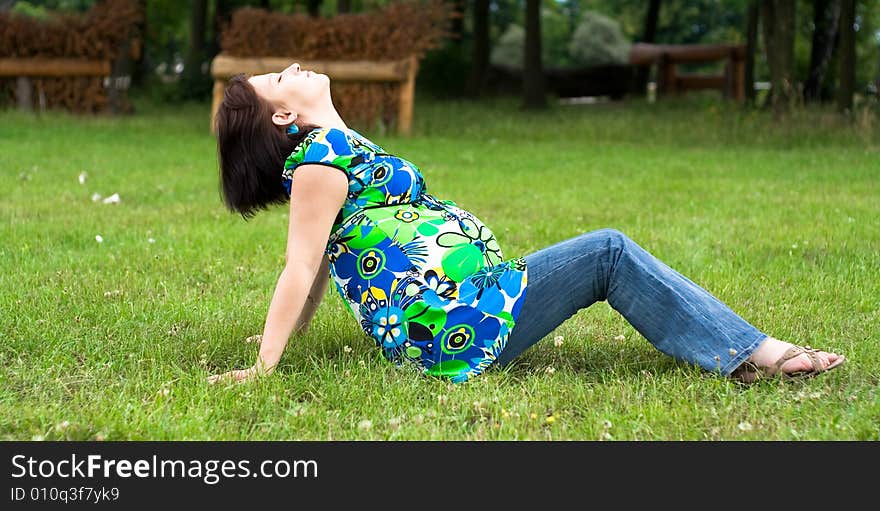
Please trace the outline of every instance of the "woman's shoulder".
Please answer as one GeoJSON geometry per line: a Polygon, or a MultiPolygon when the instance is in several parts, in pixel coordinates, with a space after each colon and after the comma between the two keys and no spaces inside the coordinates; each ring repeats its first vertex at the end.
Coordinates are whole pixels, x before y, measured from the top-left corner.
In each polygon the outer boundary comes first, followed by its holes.
{"type": "Polygon", "coordinates": [[[352,135],[351,130],[334,127],[320,127],[311,129],[295,147],[286,160],[285,168],[292,169],[300,165],[309,163],[330,165],[341,169],[345,169],[360,161],[359,154],[363,152],[361,148],[362,144],[352,135]]]}
{"type": "Polygon", "coordinates": [[[353,158],[360,155],[366,160],[370,160],[370,154],[387,154],[383,148],[354,129],[347,127],[343,128],[337,127],[317,127],[311,129],[301,141],[294,148],[287,160],[288,165],[295,165],[307,162],[322,161],[328,158],[335,159],[339,157],[353,158]]]}

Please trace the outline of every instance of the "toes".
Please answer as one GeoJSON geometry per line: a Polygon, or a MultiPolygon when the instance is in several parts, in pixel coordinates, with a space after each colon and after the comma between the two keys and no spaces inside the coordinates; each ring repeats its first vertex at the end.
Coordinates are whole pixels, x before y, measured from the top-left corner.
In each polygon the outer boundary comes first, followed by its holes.
{"type": "MultiPolygon", "coordinates": [[[[816,370],[809,355],[802,354],[784,363],[781,369],[783,372],[790,373],[816,370]]],[[[826,368],[837,361],[839,357],[837,354],[821,351],[814,354],[818,363],[818,370],[822,370],[826,368]]]]}

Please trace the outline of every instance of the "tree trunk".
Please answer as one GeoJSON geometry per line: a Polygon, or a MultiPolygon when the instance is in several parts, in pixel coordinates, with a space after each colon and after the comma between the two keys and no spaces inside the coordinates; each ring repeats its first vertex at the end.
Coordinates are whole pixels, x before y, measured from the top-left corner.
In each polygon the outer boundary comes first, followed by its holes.
{"type": "Polygon", "coordinates": [[[351,0],[337,0],[337,14],[343,14],[351,12],[351,0]]]}
{"type": "Polygon", "coordinates": [[[808,75],[804,85],[803,93],[805,102],[809,102],[821,100],[821,91],[822,83],[830,61],[839,23],[840,7],[840,0],[814,0],[813,4],[814,12],[814,27],[808,75]]]}
{"type": "Polygon", "coordinates": [[[111,63],[111,74],[109,78],[109,84],[107,88],[107,107],[111,113],[133,113],[132,105],[128,101],[128,90],[131,84],[134,66],[134,60],[132,57],[132,50],[133,38],[130,37],[121,43],[121,50],[118,57],[111,63]]]}
{"type": "Polygon", "coordinates": [[[796,97],[794,81],[794,49],[795,27],[795,0],[764,0],[761,4],[761,22],[763,30],[766,54],[771,76],[771,103],[775,116],[778,120],[792,108],[792,100],[796,97]]]}
{"type": "Polygon", "coordinates": [[[760,0],[750,0],[747,10],[747,28],[746,32],[747,38],[746,45],[745,68],[745,74],[744,78],[745,86],[745,99],[747,105],[754,105],[756,99],[755,82],[755,56],[758,39],[759,13],[759,4],[760,0]]]}
{"type": "Polygon", "coordinates": [[[212,22],[213,37],[207,46],[207,54],[206,56],[209,60],[214,58],[220,51],[220,39],[224,28],[230,20],[233,7],[230,3],[230,0],[216,0],[214,15],[212,22]]]}
{"type": "Polygon", "coordinates": [[[855,25],[856,0],[841,0],[840,26],[839,24],[840,38],[839,81],[837,99],[837,109],[844,114],[852,109],[855,84],[855,72],[856,56],[854,23],[855,25]]]}
{"type": "Polygon", "coordinates": [[[147,24],[147,9],[146,0],[138,0],[139,8],[143,14],[141,21],[137,24],[135,37],[137,37],[139,46],[133,60],[132,66],[131,85],[133,88],[142,86],[146,78],[152,73],[152,65],[146,57],[146,51],[145,42],[149,28],[147,24]]]}
{"type": "Polygon", "coordinates": [[[307,11],[310,17],[317,17],[320,15],[320,11],[322,0],[307,0],[307,11]]]}
{"type": "Polygon", "coordinates": [[[482,95],[486,85],[490,54],[490,0],[474,0],[473,11],[473,48],[470,72],[467,87],[467,94],[472,97],[478,97],[482,95]]]}
{"type": "Polygon", "coordinates": [[[464,33],[464,18],[467,6],[465,0],[451,0],[452,10],[457,14],[452,19],[450,25],[450,37],[456,46],[460,46],[462,42],[464,33]]]}
{"type": "Polygon", "coordinates": [[[526,0],[526,9],[524,63],[523,70],[524,100],[523,107],[527,109],[540,109],[548,107],[545,93],[545,85],[543,77],[540,16],[541,0],[526,0]]]}
{"type": "Polygon", "coordinates": [[[188,81],[192,83],[196,82],[201,72],[201,63],[205,57],[206,39],[207,0],[193,0],[190,15],[190,32],[189,45],[184,64],[184,80],[188,81]]]}
{"type": "MultiPolygon", "coordinates": [[[[648,9],[644,21],[644,31],[641,43],[654,43],[656,38],[656,32],[658,24],[661,0],[649,0],[648,9]]],[[[642,66],[638,68],[635,81],[636,93],[644,95],[646,91],[650,73],[650,66],[642,66]]]]}

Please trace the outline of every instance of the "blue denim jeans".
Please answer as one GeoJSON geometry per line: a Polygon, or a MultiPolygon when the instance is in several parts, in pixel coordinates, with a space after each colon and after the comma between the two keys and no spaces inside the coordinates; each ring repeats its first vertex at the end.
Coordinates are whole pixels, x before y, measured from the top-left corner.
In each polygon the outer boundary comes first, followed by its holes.
{"type": "Polygon", "coordinates": [[[542,249],[525,256],[528,269],[528,287],[521,312],[505,347],[495,363],[502,368],[574,314],[600,300],[605,300],[658,350],[672,357],[727,376],[755,350],[767,336],[742,318],[708,292],[649,253],[621,232],[613,229],[601,229],[577,236],[542,249]]]}

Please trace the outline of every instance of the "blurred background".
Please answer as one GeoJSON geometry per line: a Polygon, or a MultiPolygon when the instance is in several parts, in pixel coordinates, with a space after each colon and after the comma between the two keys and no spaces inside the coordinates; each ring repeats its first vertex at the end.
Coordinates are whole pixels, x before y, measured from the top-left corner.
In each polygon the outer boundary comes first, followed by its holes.
{"type": "MultiPolygon", "coordinates": [[[[0,0],[0,104],[28,109],[60,107],[81,111],[133,112],[132,98],[164,103],[210,102],[215,77],[211,74],[212,61],[221,53],[247,58],[270,56],[317,60],[392,60],[414,55],[419,64],[414,87],[418,98],[477,99],[501,95],[519,97],[523,107],[542,108],[552,100],[581,101],[648,99],[706,88],[755,108],[773,108],[777,114],[812,104],[832,105],[840,112],[876,107],[880,80],[880,2],[864,0],[451,0],[420,1],[357,0],[0,0]],[[35,71],[30,59],[96,59],[110,64],[109,71],[57,70],[35,71]],[[688,51],[713,50],[705,59],[688,51]]],[[[350,113],[391,122],[397,90],[386,86],[383,94],[375,84],[336,95],[344,104],[346,96],[365,98],[369,101],[348,100],[350,113]],[[385,115],[375,105],[385,102],[385,115]]]]}

